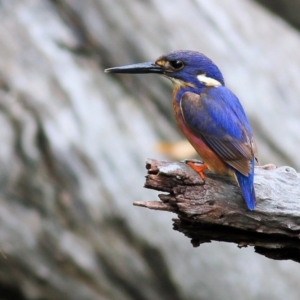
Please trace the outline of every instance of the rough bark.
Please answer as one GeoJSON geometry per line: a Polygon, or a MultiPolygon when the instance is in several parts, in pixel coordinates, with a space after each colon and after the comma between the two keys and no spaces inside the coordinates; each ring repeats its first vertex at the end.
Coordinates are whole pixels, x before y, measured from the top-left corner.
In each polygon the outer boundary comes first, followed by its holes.
{"type": "Polygon", "coordinates": [[[256,252],[271,258],[281,260],[289,259],[300,262],[300,241],[299,237],[300,223],[300,175],[293,169],[289,167],[276,168],[273,164],[255,168],[256,209],[250,212],[245,205],[238,188],[231,178],[222,176],[207,172],[205,182],[200,178],[198,174],[184,163],[174,163],[152,160],[148,160],[146,164],[148,171],[144,187],[169,193],[159,195],[160,201],[134,202],[134,205],[141,206],[156,210],[169,211],[177,214],[178,218],[174,220],[174,229],[191,238],[192,245],[196,247],[204,243],[215,241],[219,241],[235,243],[240,247],[254,246],[256,252]]]}
{"type": "Polygon", "coordinates": [[[144,160],[148,157],[164,158],[154,150],[158,141],[175,141],[181,138],[174,124],[170,102],[171,86],[165,79],[152,76],[115,76],[104,74],[103,70],[108,67],[154,59],[164,53],[177,49],[192,49],[201,51],[213,59],[222,70],[227,84],[239,97],[251,120],[257,139],[261,162],[271,161],[278,165],[288,164],[296,168],[300,167],[298,156],[300,139],[299,74],[300,57],[299,53],[300,41],[298,34],[251,1],[241,0],[222,1],[216,0],[177,1],[103,0],[0,0],[0,266],[0,296],[5,299],[89,300],[102,299],[190,299],[246,299],[298,300],[299,269],[297,263],[272,261],[254,254],[248,249],[241,250],[224,243],[214,243],[195,249],[188,246],[184,237],[170,230],[169,213],[156,214],[131,206],[132,201],[156,197],[155,192],[143,189],[144,160]]]}

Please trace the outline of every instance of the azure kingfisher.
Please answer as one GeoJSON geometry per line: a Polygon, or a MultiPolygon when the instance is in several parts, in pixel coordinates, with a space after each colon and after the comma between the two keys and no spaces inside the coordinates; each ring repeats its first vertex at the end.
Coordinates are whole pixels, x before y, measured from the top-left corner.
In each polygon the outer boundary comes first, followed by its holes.
{"type": "Polygon", "coordinates": [[[173,84],[173,91],[172,102],[175,118],[180,129],[204,161],[204,164],[200,166],[192,162],[187,162],[204,179],[203,170],[208,169],[218,174],[227,174],[233,177],[240,187],[242,195],[249,210],[253,210],[255,206],[254,173],[254,160],[257,160],[257,150],[252,131],[244,110],[238,99],[225,85],[223,75],[217,66],[207,56],[195,51],[180,50],[161,56],[155,61],[148,62],[106,69],[105,72],[114,73],[121,73],[142,74],[149,73],[160,74],[171,80],[173,84]]]}

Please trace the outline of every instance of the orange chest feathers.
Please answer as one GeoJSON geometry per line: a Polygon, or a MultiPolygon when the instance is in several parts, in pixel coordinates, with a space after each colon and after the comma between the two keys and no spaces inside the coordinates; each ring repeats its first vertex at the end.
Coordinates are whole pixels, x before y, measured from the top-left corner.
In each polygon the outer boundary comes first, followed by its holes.
{"type": "Polygon", "coordinates": [[[178,126],[181,131],[197,152],[203,160],[209,169],[219,174],[228,174],[229,170],[223,160],[202,140],[201,136],[196,134],[186,123],[183,117],[179,101],[177,101],[175,97],[175,93],[173,93],[173,98],[172,102],[174,115],[178,126]]]}

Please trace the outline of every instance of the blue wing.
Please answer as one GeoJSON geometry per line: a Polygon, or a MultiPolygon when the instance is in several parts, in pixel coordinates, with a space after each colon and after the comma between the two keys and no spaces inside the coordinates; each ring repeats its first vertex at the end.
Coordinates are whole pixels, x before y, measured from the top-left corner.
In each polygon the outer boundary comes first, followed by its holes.
{"type": "Polygon", "coordinates": [[[246,176],[251,172],[251,167],[250,162],[255,156],[256,149],[250,125],[243,109],[237,97],[229,90],[225,87],[219,87],[217,88],[208,88],[203,93],[197,94],[190,92],[184,93],[180,102],[181,110],[185,123],[194,133],[202,138],[207,145],[223,159],[226,163],[246,176]]]}
{"type": "Polygon", "coordinates": [[[254,209],[255,203],[255,196],[253,184],[254,170],[254,159],[256,156],[256,148],[250,125],[243,109],[237,97],[228,89],[224,86],[216,88],[208,88],[199,94],[188,92],[184,93],[180,102],[182,115],[186,124],[196,135],[200,136],[203,140],[213,151],[219,155],[224,162],[234,169],[238,182],[245,200],[249,209],[254,209]]]}

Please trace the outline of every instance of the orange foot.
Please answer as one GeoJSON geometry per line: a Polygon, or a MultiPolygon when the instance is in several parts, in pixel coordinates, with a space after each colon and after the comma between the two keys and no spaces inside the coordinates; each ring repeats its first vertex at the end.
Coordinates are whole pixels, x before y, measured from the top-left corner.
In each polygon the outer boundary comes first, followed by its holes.
{"type": "Polygon", "coordinates": [[[203,180],[205,180],[205,176],[203,172],[207,169],[208,169],[207,165],[205,165],[205,164],[201,162],[201,165],[200,162],[187,161],[186,164],[190,166],[191,168],[197,172],[202,179],[203,180]]]}

